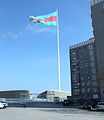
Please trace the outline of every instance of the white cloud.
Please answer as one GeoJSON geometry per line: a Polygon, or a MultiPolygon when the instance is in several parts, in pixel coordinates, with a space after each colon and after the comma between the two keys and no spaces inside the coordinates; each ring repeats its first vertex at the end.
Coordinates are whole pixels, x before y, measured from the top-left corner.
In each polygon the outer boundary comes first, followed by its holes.
{"type": "Polygon", "coordinates": [[[0,34],[0,38],[6,38],[8,36],[6,34],[1,32],[0,34]]]}
{"type": "Polygon", "coordinates": [[[28,24],[25,29],[26,30],[31,31],[35,33],[41,33],[42,32],[47,33],[51,32],[49,33],[56,33],[55,27],[53,26],[54,27],[50,26],[52,27],[48,27],[44,25],[41,26],[32,24],[28,24]]]}
{"type": "Polygon", "coordinates": [[[52,27],[48,27],[44,25],[40,26],[42,25],[27,24],[27,26],[21,31],[17,33],[11,32],[1,32],[0,35],[0,39],[2,39],[11,38],[16,39],[22,36],[23,38],[23,36],[26,37],[30,35],[42,33],[51,33],[55,34],[56,32],[56,28],[51,26],[52,27]]]}
{"type": "Polygon", "coordinates": [[[14,38],[18,38],[18,34],[16,34],[12,32],[7,32],[7,36],[14,38]]]}
{"type": "Polygon", "coordinates": [[[12,32],[7,32],[5,33],[1,32],[0,35],[0,39],[13,38],[18,38],[18,34],[16,34],[12,32]]]}

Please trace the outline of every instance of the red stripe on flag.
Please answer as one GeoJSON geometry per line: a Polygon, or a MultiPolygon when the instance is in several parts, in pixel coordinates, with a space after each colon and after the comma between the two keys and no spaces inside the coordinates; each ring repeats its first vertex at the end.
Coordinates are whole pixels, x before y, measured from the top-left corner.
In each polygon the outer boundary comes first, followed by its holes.
{"type": "Polygon", "coordinates": [[[51,16],[53,17],[46,18],[45,17],[44,22],[49,22],[56,21],[56,16],[51,16]]]}
{"type": "Polygon", "coordinates": [[[31,20],[36,20],[33,18],[31,18],[31,20]]]}

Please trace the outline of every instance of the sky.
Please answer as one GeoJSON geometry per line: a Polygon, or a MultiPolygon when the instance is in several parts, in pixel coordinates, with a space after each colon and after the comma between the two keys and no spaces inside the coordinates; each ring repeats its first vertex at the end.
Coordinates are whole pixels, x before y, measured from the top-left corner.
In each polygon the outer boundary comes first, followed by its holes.
{"type": "Polygon", "coordinates": [[[59,12],[59,23],[60,45],[60,51],[61,73],[61,91],[71,91],[71,87],[70,70],[69,46],[85,41],[92,37],[93,37],[90,12],[90,0],[0,0],[0,90],[15,90],[24,89],[28,90],[32,93],[38,93],[42,92],[46,90],[58,90],[58,77],[57,42],[57,34],[55,26],[47,26],[42,24],[38,24],[30,23],[28,16],[35,16],[46,15],[52,12],[56,11],[57,8],[59,12]]]}

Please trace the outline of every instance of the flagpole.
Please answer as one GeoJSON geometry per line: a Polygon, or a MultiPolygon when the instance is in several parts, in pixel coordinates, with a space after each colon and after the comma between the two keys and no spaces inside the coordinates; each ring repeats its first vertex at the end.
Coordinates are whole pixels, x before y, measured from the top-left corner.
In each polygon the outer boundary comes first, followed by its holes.
{"type": "Polygon", "coordinates": [[[57,41],[58,53],[58,87],[59,93],[61,89],[60,84],[60,52],[59,39],[59,23],[58,12],[58,8],[57,11],[57,41]]]}

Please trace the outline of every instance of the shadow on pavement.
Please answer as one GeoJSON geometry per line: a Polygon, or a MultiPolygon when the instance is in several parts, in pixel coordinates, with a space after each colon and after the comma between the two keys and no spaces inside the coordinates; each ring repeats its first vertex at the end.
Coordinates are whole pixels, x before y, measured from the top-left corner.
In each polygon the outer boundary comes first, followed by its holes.
{"type": "Polygon", "coordinates": [[[21,107],[24,108],[22,107],[26,108],[25,107],[38,108],[63,108],[63,105],[61,103],[57,104],[53,102],[29,102],[27,103],[9,103],[9,106],[7,107],[21,107]]]}

